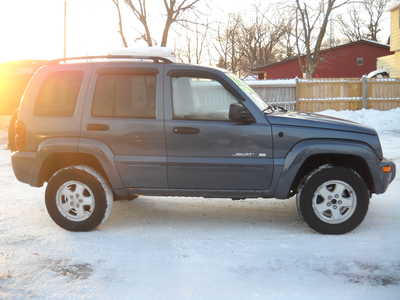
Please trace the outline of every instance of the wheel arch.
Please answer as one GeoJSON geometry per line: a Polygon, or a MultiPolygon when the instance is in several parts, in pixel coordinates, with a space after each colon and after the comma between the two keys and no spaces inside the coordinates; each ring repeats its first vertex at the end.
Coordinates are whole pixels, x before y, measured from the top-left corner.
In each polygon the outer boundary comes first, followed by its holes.
{"type": "Polygon", "coordinates": [[[105,178],[109,181],[109,179],[104,169],[98,159],[94,155],[86,153],[72,152],[55,152],[47,155],[43,162],[39,172],[38,181],[41,184],[48,181],[52,175],[61,169],[72,166],[77,165],[84,165],[88,166],[92,168],[98,172],[105,178]]]}
{"type": "Polygon", "coordinates": [[[355,155],[345,154],[339,154],[326,153],[322,154],[315,154],[308,157],[303,163],[297,173],[291,185],[291,191],[297,191],[299,185],[304,177],[311,173],[313,170],[317,169],[322,166],[328,164],[334,166],[339,166],[353,169],[355,171],[364,179],[370,191],[374,191],[374,184],[372,176],[368,165],[364,159],[359,156],[355,155]]]}
{"type": "Polygon", "coordinates": [[[284,199],[293,195],[297,192],[297,188],[300,183],[302,178],[308,174],[313,170],[323,165],[328,164],[339,166],[351,167],[354,170],[364,179],[371,192],[375,191],[375,180],[370,166],[371,162],[377,162],[377,157],[374,151],[366,144],[358,142],[335,140],[310,140],[300,143],[293,147],[284,160],[281,166],[281,172],[274,193],[276,198],[284,199]]]}
{"type": "Polygon", "coordinates": [[[35,182],[34,186],[41,186],[44,182],[48,181],[51,176],[60,169],[63,168],[74,165],[86,165],[92,168],[101,174],[108,182],[113,189],[123,189],[124,187],[114,162],[114,156],[110,148],[99,141],[87,139],[77,139],[71,140],[49,139],[44,142],[39,146],[38,151],[39,163],[35,182]]]}

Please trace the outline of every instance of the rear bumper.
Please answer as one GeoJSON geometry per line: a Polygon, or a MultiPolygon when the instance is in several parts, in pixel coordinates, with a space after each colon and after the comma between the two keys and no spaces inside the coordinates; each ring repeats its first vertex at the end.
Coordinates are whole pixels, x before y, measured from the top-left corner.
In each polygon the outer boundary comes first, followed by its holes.
{"type": "Polygon", "coordinates": [[[19,181],[29,184],[33,186],[40,186],[38,183],[38,177],[40,170],[37,164],[37,157],[36,152],[14,152],[11,157],[13,170],[16,177],[19,181]]]}
{"type": "Polygon", "coordinates": [[[377,174],[375,180],[375,191],[373,191],[377,194],[380,194],[385,192],[390,184],[394,179],[396,175],[396,165],[391,161],[384,159],[376,166],[375,174],[377,174]],[[387,173],[383,172],[382,168],[386,166],[390,166],[392,171],[387,173]]]}

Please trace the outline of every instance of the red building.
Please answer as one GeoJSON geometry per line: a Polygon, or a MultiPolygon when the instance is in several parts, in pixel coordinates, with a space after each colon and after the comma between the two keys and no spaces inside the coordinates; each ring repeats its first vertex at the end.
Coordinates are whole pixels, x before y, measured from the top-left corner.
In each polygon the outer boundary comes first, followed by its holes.
{"type": "MultiPolygon", "coordinates": [[[[320,62],[313,77],[318,78],[357,78],[370,72],[376,70],[378,57],[389,55],[391,54],[389,45],[381,44],[380,43],[366,40],[360,40],[321,51],[320,62]]],[[[299,65],[299,58],[295,57],[254,69],[253,72],[257,74],[259,79],[283,79],[288,78],[303,77],[299,65]]]]}

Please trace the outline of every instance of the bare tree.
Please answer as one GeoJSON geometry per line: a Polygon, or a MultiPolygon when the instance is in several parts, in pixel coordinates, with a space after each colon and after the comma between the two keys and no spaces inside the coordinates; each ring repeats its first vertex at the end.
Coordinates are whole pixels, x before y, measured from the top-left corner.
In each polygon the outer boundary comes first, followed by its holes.
{"type": "Polygon", "coordinates": [[[327,26],[331,15],[334,10],[347,4],[351,1],[347,0],[320,0],[318,7],[312,7],[305,1],[296,0],[296,15],[295,20],[296,44],[299,60],[299,64],[303,74],[305,74],[306,78],[311,78],[317,68],[320,58],[320,53],[323,41],[327,30],[327,26]]]}
{"type": "Polygon", "coordinates": [[[384,12],[385,12],[386,7],[390,0],[364,0],[364,6],[368,14],[368,23],[369,37],[371,40],[378,41],[378,35],[381,30],[382,32],[382,27],[381,29],[382,24],[380,22],[384,12]]]}
{"type": "Polygon", "coordinates": [[[382,31],[382,27],[381,20],[386,7],[390,0],[362,0],[348,9],[348,18],[346,18],[341,15],[338,19],[341,31],[346,37],[350,41],[354,41],[362,39],[368,39],[378,41],[378,34],[382,31]]]}
{"type": "Polygon", "coordinates": [[[117,10],[118,18],[118,33],[120,34],[122,42],[125,48],[128,47],[128,44],[124,34],[122,18],[120,2],[119,0],[112,0],[117,10]]]}
{"type": "Polygon", "coordinates": [[[338,16],[337,20],[339,24],[341,33],[345,36],[347,40],[351,42],[353,41],[357,41],[366,37],[367,33],[366,34],[363,22],[364,23],[359,12],[359,9],[355,7],[352,7],[347,10],[348,16],[348,21],[341,15],[338,16]]]}
{"type": "MultiPolygon", "coordinates": [[[[162,46],[166,46],[168,42],[169,33],[174,23],[185,24],[190,23],[194,23],[185,17],[189,11],[194,11],[197,5],[200,0],[158,0],[165,13],[165,20],[161,38],[159,44],[162,46]]],[[[149,12],[148,8],[149,0],[124,0],[124,2],[132,14],[134,19],[142,26],[141,33],[139,38],[146,42],[148,46],[158,45],[157,39],[152,35],[149,12]]],[[[127,40],[123,30],[121,8],[119,0],[112,0],[117,9],[119,24],[119,32],[124,46],[127,46],[127,40]]],[[[155,22],[159,22],[159,19],[155,19],[155,22]]]]}
{"type": "Polygon", "coordinates": [[[196,4],[201,0],[163,0],[165,8],[167,15],[165,22],[164,28],[161,41],[161,46],[167,46],[168,36],[172,24],[176,22],[180,22],[185,23],[190,21],[182,17],[187,11],[195,9],[196,4]]]}
{"type": "Polygon", "coordinates": [[[280,17],[279,19],[273,20],[264,13],[260,11],[259,7],[255,6],[255,17],[251,24],[247,25],[243,23],[241,25],[241,35],[240,48],[243,54],[246,59],[247,67],[250,70],[257,66],[264,65],[274,62],[277,56],[277,47],[287,30],[286,20],[280,17]]]}
{"type": "Polygon", "coordinates": [[[207,20],[204,25],[195,24],[193,28],[186,28],[185,41],[184,45],[180,49],[176,49],[175,53],[179,59],[183,62],[187,63],[202,64],[204,57],[205,49],[208,43],[208,34],[210,26],[207,20]]]}
{"type": "Polygon", "coordinates": [[[243,61],[243,53],[240,46],[241,42],[241,36],[240,36],[242,24],[242,17],[238,14],[230,14],[227,21],[225,25],[219,24],[217,31],[217,36],[214,45],[214,47],[217,52],[219,56],[219,61],[217,66],[227,69],[241,76],[242,74],[241,62],[243,61]]]}
{"type": "Polygon", "coordinates": [[[289,27],[288,21],[280,16],[274,19],[262,11],[259,6],[254,6],[252,16],[251,23],[245,22],[245,18],[240,14],[230,15],[227,22],[218,26],[217,35],[214,46],[220,58],[218,66],[225,68],[241,76],[247,76],[255,67],[275,62],[280,55],[281,50],[281,42],[289,27]]]}
{"type": "Polygon", "coordinates": [[[295,36],[294,31],[295,30],[294,23],[291,17],[292,16],[289,16],[285,18],[286,22],[284,23],[283,34],[279,42],[279,46],[280,50],[277,56],[278,59],[280,60],[293,57],[296,55],[296,39],[293,37],[295,36]]]}
{"type": "Polygon", "coordinates": [[[153,40],[150,31],[149,22],[148,24],[147,1],[145,0],[125,0],[126,3],[131,10],[134,16],[141,24],[143,28],[144,32],[141,36],[141,37],[148,45],[149,46],[153,46],[153,40]]]}

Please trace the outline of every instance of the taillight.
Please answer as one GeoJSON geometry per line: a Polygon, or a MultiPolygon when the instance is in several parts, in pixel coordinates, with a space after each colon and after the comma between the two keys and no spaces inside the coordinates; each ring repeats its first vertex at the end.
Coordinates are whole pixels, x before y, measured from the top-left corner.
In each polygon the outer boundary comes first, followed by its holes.
{"type": "Polygon", "coordinates": [[[21,151],[24,149],[26,141],[26,129],[24,123],[21,121],[17,120],[15,123],[15,147],[17,151],[21,151]]]}

